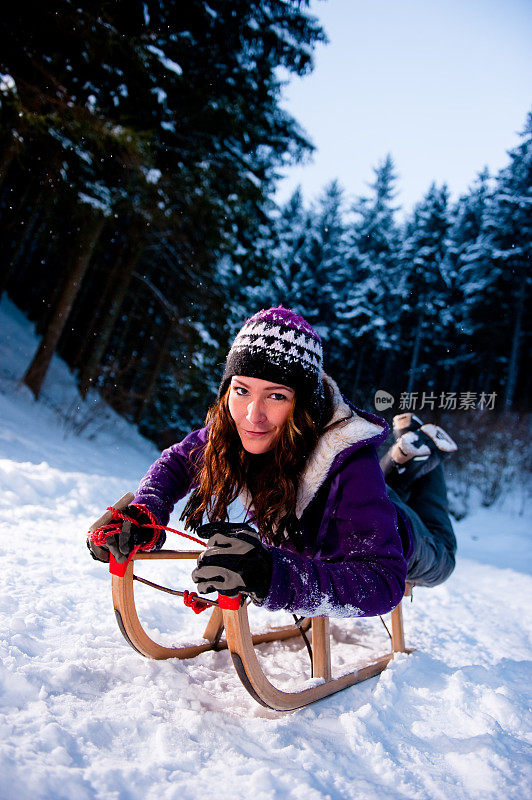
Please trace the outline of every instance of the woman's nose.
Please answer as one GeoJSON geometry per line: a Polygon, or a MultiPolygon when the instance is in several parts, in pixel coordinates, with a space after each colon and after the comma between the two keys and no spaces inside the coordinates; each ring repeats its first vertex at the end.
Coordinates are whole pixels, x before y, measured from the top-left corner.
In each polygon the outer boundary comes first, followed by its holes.
{"type": "Polygon", "coordinates": [[[247,408],[247,418],[249,422],[255,424],[259,422],[264,420],[265,416],[265,411],[263,403],[259,399],[251,401],[247,408]]]}

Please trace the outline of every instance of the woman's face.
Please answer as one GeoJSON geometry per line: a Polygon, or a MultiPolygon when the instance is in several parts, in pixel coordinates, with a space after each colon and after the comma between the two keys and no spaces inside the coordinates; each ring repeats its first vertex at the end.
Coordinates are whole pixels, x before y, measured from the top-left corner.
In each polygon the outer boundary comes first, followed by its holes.
{"type": "Polygon", "coordinates": [[[234,421],[243,446],[247,452],[257,455],[265,453],[272,449],[292,409],[295,395],[294,390],[286,386],[260,379],[243,376],[232,376],[229,397],[229,411],[234,421]]]}

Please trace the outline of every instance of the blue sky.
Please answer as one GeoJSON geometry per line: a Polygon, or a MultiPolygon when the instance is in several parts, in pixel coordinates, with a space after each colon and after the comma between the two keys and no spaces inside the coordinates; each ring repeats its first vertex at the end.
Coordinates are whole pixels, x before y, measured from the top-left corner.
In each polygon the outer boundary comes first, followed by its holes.
{"type": "Polygon", "coordinates": [[[532,109],[532,0],[352,0],[312,0],[311,9],[323,25],[331,42],[316,49],[314,73],[302,79],[291,78],[284,90],[284,105],[304,127],[317,149],[310,164],[289,169],[278,187],[278,200],[283,202],[300,183],[307,201],[316,197],[327,182],[337,177],[350,197],[365,193],[373,175],[372,169],[389,151],[394,158],[399,176],[397,204],[407,209],[423,196],[432,181],[447,183],[454,198],[465,191],[485,164],[494,172],[507,163],[507,150],[516,145],[528,111],[532,109]]]}

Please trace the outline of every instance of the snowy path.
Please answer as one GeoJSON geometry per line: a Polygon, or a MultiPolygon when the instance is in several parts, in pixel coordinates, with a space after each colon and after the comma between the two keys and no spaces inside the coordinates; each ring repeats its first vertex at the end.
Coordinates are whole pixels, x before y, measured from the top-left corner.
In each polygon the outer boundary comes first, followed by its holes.
{"type": "MultiPolygon", "coordinates": [[[[266,800],[375,800],[383,798],[523,800],[532,794],[530,698],[532,625],[528,608],[532,590],[529,520],[498,510],[481,510],[457,526],[461,555],[457,569],[446,585],[430,590],[416,589],[413,603],[404,603],[408,642],[418,649],[412,656],[399,656],[381,676],[302,710],[286,715],[264,710],[249,697],[238,680],[226,652],[205,654],[188,662],[157,662],[143,659],[125,644],[114,622],[107,569],[88,558],[84,543],[86,527],[108,502],[134,486],[157,452],[122,421],[112,418],[102,427],[96,420],[93,440],[66,431],[52,407],[75,403],[75,394],[64,366],[55,361],[43,405],[36,405],[25,390],[15,390],[16,380],[36,343],[27,324],[4,300],[0,322],[0,519],[2,525],[0,595],[0,800],[84,800],[195,800],[201,797],[266,800]]],[[[140,594],[143,617],[166,641],[190,641],[199,637],[206,622],[172,600],[140,594]]],[[[363,635],[377,649],[387,646],[379,620],[333,622],[337,671],[345,670],[360,651],[343,640],[363,635]]],[[[275,673],[307,671],[307,652],[296,642],[263,646],[260,657],[275,673]]],[[[157,574],[174,586],[192,588],[185,567],[168,564],[157,574]]],[[[264,612],[256,617],[262,626],[270,619],[264,612]]]]}

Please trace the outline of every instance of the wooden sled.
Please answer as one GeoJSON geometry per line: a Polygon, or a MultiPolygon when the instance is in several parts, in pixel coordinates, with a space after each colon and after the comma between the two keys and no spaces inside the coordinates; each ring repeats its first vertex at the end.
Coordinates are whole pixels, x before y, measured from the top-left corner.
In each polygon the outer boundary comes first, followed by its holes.
{"type": "MultiPolygon", "coordinates": [[[[355,684],[380,674],[393,658],[395,653],[410,653],[405,644],[401,603],[391,613],[391,651],[359,666],[355,670],[336,678],[332,678],[329,618],[322,616],[301,620],[296,624],[276,628],[267,632],[253,635],[250,629],[246,603],[236,610],[222,608],[212,600],[213,609],[201,642],[194,645],[170,647],[158,644],[146,633],[139,619],[135,605],[134,582],[138,581],[173,595],[183,595],[178,591],[163,587],[134,575],[134,562],[139,560],[196,559],[200,551],[161,550],[156,552],[134,554],[123,576],[112,575],[112,599],[118,625],[126,641],[141,655],[156,659],[178,658],[183,659],[191,658],[210,650],[228,649],[238,676],[249,694],[261,705],[277,711],[289,711],[305,706],[355,684]],[[263,672],[254,649],[257,644],[288,639],[305,633],[310,627],[312,634],[312,669],[313,685],[298,691],[284,691],[274,686],[263,672]],[[225,629],[225,638],[221,637],[225,629]]],[[[123,508],[131,501],[132,495],[128,494],[115,504],[115,508],[123,508]]],[[[108,520],[104,514],[89,530],[94,530],[108,520]]],[[[407,584],[405,596],[411,596],[411,587],[407,584]]]]}

